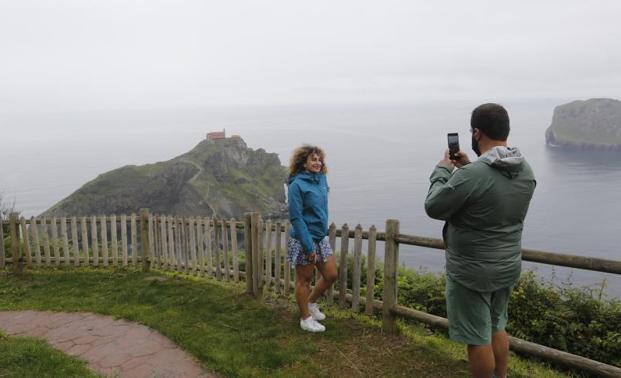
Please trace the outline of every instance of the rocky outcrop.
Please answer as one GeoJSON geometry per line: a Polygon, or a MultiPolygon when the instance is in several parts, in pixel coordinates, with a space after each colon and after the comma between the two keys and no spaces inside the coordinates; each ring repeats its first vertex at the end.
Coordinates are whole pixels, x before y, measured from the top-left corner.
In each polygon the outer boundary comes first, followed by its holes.
{"type": "Polygon", "coordinates": [[[267,218],[283,217],[286,213],[284,187],[286,172],[275,153],[268,153],[262,149],[254,150],[249,148],[240,137],[216,140],[204,140],[189,152],[168,161],[140,166],[127,166],[102,174],[45,212],[46,216],[121,214],[137,213],[141,208],[149,208],[152,213],[179,215],[199,215],[241,219],[246,211],[257,211],[267,218]]]}
{"type": "Polygon", "coordinates": [[[558,106],[554,110],[552,123],[546,131],[546,143],[552,146],[570,149],[607,150],[621,150],[621,101],[610,99],[591,99],[584,101],[576,101],[558,106]]]}

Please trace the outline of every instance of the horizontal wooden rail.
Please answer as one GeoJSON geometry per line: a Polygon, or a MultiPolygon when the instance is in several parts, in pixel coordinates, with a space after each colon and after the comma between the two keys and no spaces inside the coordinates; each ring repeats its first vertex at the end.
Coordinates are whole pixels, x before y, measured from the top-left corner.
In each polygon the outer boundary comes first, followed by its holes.
{"type": "Polygon", "coordinates": [[[528,261],[575,268],[617,274],[621,274],[621,261],[610,260],[597,258],[564,254],[528,249],[523,249],[522,260],[528,261]]]}
{"type": "MultiPolygon", "coordinates": [[[[621,274],[621,261],[609,260],[597,258],[557,253],[530,249],[523,249],[522,254],[522,260],[527,261],[567,267],[617,274],[621,274]]],[[[399,243],[403,244],[444,250],[444,242],[440,239],[429,238],[402,234],[399,234],[396,239],[399,243]]]]}
{"type": "Polygon", "coordinates": [[[397,242],[408,245],[417,246],[435,249],[439,249],[444,250],[445,246],[443,240],[434,238],[423,237],[404,234],[400,234],[396,236],[397,242]]]}
{"type": "MultiPolygon", "coordinates": [[[[379,241],[386,241],[385,232],[378,232],[380,231],[376,232],[376,240],[379,241]]],[[[369,232],[367,231],[362,231],[362,239],[364,240],[368,240],[369,236],[369,232]]],[[[354,238],[355,236],[355,229],[352,228],[352,229],[348,231],[348,237],[350,238],[354,238]]],[[[342,229],[337,229],[336,232],[336,236],[338,237],[342,237],[342,229]]]]}

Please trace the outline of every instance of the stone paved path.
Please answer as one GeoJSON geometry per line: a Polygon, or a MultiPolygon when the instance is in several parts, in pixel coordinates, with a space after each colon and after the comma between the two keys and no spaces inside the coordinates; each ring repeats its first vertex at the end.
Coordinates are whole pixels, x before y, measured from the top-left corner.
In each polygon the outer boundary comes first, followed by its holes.
{"type": "Polygon", "coordinates": [[[0,329],[9,336],[22,336],[42,338],[59,350],[87,361],[89,368],[105,376],[122,377],[217,377],[213,374],[203,371],[198,363],[189,355],[164,336],[145,326],[124,320],[115,320],[111,317],[87,313],[64,313],[29,311],[0,311],[0,329]]]}

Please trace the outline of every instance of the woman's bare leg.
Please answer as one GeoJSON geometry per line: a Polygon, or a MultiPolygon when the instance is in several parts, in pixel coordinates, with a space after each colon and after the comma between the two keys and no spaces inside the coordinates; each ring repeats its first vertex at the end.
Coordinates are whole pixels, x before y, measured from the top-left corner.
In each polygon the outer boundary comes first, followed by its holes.
{"type": "Polygon", "coordinates": [[[308,308],[310,289],[310,285],[315,267],[312,263],[308,265],[297,265],[295,269],[296,269],[296,279],[295,294],[297,303],[300,311],[301,319],[305,319],[309,317],[310,313],[308,308]]]}
{"type": "MultiPolygon", "coordinates": [[[[324,262],[318,263],[317,266],[318,269],[321,274],[321,278],[317,282],[312,292],[308,298],[308,302],[315,303],[336,280],[338,276],[335,257],[332,255],[324,262]]],[[[311,274],[312,277],[312,271],[311,274]]]]}

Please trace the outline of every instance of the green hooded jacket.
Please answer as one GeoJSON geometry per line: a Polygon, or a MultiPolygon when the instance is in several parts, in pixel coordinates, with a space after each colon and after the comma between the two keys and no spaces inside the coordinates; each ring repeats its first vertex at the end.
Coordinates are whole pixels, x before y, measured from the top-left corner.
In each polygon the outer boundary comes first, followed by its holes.
{"type": "Polygon", "coordinates": [[[425,210],[430,217],[446,221],[443,233],[446,248],[446,272],[452,279],[473,290],[481,292],[489,292],[514,285],[518,280],[521,270],[521,240],[524,221],[536,184],[532,170],[517,148],[499,147],[492,148],[475,161],[451,172],[449,167],[438,165],[430,176],[431,184],[425,203],[425,210]]]}

